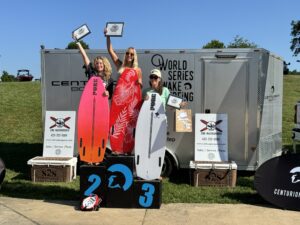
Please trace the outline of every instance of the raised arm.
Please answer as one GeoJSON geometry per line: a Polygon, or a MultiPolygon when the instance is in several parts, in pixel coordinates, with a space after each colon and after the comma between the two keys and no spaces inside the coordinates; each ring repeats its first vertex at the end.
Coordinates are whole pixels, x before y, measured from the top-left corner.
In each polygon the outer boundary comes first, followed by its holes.
{"type": "Polygon", "coordinates": [[[86,53],[86,52],[79,41],[73,36],[75,35],[72,35],[72,39],[73,38],[75,42],[78,47],[83,59],[85,67],[86,65],[87,67],[90,63],[90,61],[86,53]]]}
{"type": "Polygon", "coordinates": [[[77,45],[82,56],[84,63],[85,66],[88,66],[90,63],[90,61],[86,53],[86,52],[82,46],[80,42],[76,42],[77,45]]]}
{"type": "Polygon", "coordinates": [[[106,39],[107,49],[110,55],[112,60],[117,68],[118,69],[120,68],[122,64],[117,55],[113,49],[111,41],[110,36],[106,36],[107,30],[105,27],[104,33],[106,37],[106,39]]]}

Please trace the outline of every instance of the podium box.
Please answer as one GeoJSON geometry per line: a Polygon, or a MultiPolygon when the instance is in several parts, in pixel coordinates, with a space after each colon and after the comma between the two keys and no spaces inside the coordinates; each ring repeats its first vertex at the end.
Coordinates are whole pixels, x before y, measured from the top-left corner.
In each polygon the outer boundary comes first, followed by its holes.
{"type": "Polygon", "coordinates": [[[100,205],[102,206],[102,207],[106,205],[107,180],[106,179],[106,168],[107,167],[102,164],[98,165],[84,165],[80,166],[80,197],[81,201],[86,197],[92,194],[97,194],[99,198],[100,197],[102,201],[100,205]]]}
{"type": "Polygon", "coordinates": [[[134,181],[134,194],[135,208],[144,208],[159,209],[162,203],[162,181],[161,179],[149,180],[141,180],[137,179],[135,180],[134,181]]]}

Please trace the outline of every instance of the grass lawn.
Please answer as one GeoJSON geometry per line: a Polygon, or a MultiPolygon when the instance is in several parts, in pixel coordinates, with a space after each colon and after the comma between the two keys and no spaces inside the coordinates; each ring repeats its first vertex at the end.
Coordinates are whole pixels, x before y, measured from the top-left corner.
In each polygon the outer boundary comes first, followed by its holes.
{"type": "MultiPolygon", "coordinates": [[[[66,183],[33,183],[30,179],[30,169],[26,162],[33,157],[42,155],[42,141],[41,102],[41,88],[39,82],[15,82],[13,83],[0,83],[0,157],[5,161],[7,169],[5,180],[0,190],[0,196],[6,196],[36,199],[55,199],[74,200],[79,199],[79,177],[72,182],[66,183]]],[[[201,187],[194,187],[189,185],[189,170],[181,170],[169,178],[163,180],[163,202],[166,203],[230,203],[244,203],[257,204],[264,203],[264,200],[258,195],[253,186],[253,176],[238,176],[237,187],[233,188],[201,187]]],[[[287,149],[292,149],[291,130],[293,127],[294,109],[293,107],[297,100],[300,100],[300,76],[295,76],[289,75],[284,77],[283,118],[283,143],[287,149]]]]}

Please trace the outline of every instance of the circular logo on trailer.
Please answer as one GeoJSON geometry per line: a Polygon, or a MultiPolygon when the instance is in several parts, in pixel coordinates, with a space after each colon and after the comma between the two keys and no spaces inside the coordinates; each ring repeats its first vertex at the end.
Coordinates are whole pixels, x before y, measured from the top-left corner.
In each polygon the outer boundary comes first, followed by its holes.
{"type": "Polygon", "coordinates": [[[126,165],[120,164],[114,164],[107,169],[111,174],[108,179],[108,187],[114,189],[123,189],[124,191],[128,190],[131,186],[133,182],[133,176],[131,171],[126,165]]]}

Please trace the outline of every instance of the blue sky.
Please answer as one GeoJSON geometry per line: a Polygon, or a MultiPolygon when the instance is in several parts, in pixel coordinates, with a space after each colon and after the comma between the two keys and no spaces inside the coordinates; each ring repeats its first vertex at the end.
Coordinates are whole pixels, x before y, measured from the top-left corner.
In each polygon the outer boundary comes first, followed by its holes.
{"type": "Polygon", "coordinates": [[[4,70],[15,75],[18,69],[26,68],[30,69],[35,78],[39,78],[41,74],[40,63],[40,45],[44,44],[47,49],[60,48],[64,49],[71,40],[71,32],[83,23],[87,23],[93,33],[83,39],[93,49],[105,49],[105,40],[103,36],[103,30],[107,21],[125,21],[123,38],[113,38],[113,47],[121,49],[133,46],[139,49],[199,49],[214,38],[227,44],[233,41],[234,37],[238,35],[280,56],[286,61],[291,63],[290,70],[296,69],[300,72],[300,63],[296,62],[300,57],[293,57],[290,48],[291,35],[291,20],[300,20],[300,0],[294,0],[210,0],[187,0],[183,1],[151,0],[147,1],[137,0],[115,0],[111,1],[91,0],[76,1],[72,0],[51,0],[47,1],[37,0],[1,0],[0,23],[1,27],[0,42],[0,74],[4,70]]]}

